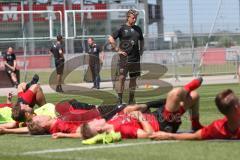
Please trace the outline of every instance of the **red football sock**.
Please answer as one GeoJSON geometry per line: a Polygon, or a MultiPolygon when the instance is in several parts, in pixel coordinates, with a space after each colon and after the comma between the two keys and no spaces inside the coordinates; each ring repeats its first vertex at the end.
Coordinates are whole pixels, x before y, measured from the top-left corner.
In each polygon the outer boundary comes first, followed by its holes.
{"type": "Polygon", "coordinates": [[[196,89],[201,86],[202,80],[201,76],[200,78],[194,79],[190,82],[184,86],[184,89],[189,92],[190,92],[196,89]]]}
{"type": "Polygon", "coordinates": [[[180,120],[181,120],[181,116],[185,113],[185,109],[182,107],[178,108],[180,109],[174,112],[169,111],[165,106],[162,114],[164,119],[164,120],[174,122],[180,120]]]}

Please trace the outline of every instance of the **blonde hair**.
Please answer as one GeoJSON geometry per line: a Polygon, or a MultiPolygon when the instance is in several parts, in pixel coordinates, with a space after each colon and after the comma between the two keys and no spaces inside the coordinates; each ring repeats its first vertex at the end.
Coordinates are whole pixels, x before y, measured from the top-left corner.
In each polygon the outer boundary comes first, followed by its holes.
{"type": "Polygon", "coordinates": [[[139,14],[137,10],[133,9],[131,9],[127,12],[126,16],[126,20],[128,20],[128,18],[130,15],[134,15],[135,17],[139,15],[137,14],[139,14]]]}
{"type": "Polygon", "coordinates": [[[48,132],[48,130],[41,126],[39,123],[32,120],[31,120],[27,122],[27,126],[30,134],[33,135],[41,135],[49,133],[48,132]]]}
{"type": "Polygon", "coordinates": [[[93,135],[89,126],[88,123],[85,123],[81,125],[81,127],[80,134],[81,134],[83,139],[87,139],[92,137],[95,135],[93,135]]]}

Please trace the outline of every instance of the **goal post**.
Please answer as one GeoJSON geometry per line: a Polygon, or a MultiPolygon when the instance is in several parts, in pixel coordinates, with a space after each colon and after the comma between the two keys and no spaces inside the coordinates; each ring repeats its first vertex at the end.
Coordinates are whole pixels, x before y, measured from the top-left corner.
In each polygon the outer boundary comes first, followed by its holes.
{"type": "MultiPolygon", "coordinates": [[[[130,9],[103,9],[101,10],[66,10],[65,13],[64,17],[65,29],[65,38],[68,39],[83,38],[90,37],[99,38],[104,37],[113,31],[116,26],[119,26],[124,23],[124,18],[125,20],[126,12],[130,9]]],[[[140,14],[139,13],[137,24],[142,28],[144,36],[145,34],[146,28],[145,11],[143,10],[137,10],[140,14]]]]}
{"type": "Polygon", "coordinates": [[[27,76],[28,66],[32,66],[27,63],[31,60],[31,56],[28,60],[28,55],[46,54],[48,46],[53,39],[56,39],[56,35],[63,34],[63,19],[61,11],[45,10],[17,10],[20,6],[12,6],[10,10],[0,11],[0,29],[1,27],[0,34],[0,51],[6,50],[6,46],[13,46],[14,50],[18,52],[19,57],[18,58],[18,66],[24,70],[24,79],[26,82],[27,76]]]}
{"type": "Polygon", "coordinates": [[[56,34],[63,34],[63,27],[62,12],[60,11],[43,10],[39,11],[0,11],[1,21],[2,21],[1,26],[2,30],[6,30],[7,31],[10,26],[11,30],[13,28],[16,32],[23,33],[21,34],[12,34],[10,31],[8,36],[4,36],[8,38],[1,37],[3,36],[0,37],[0,41],[19,40],[36,40],[47,39],[51,39],[55,38],[56,34]],[[33,26],[33,30],[40,30],[43,31],[40,27],[44,27],[44,28],[48,27],[49,28],[45,30],[46,31],[39,34],[33,32],[33,36],[26,36],[26,34],[24,34],[25,30],[26,23],[33,23],[32,28],[33,26]],[[54,28],[59,32],[54,34],[54,28]],[[30,20],[30,19],[32,15],[32,20],[30,20]],[[45,23],[47,22],[48,24],[45,23]]]}

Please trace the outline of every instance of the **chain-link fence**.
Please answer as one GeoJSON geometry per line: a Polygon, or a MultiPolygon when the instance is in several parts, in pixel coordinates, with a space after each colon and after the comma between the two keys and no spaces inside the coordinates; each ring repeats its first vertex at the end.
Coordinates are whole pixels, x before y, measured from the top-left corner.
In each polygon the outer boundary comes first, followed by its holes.
{"type": "MultiPolygon", "coordinates": [[[[177,78],[181,76],[201,74],[205,75],[222,74],[235,74],[239,65],[239,60],[240,30],[239,1],[235,0],[224,1],[220,0],[206,1],[193,1],[190,7],[190,0],[174,1],[161,0],[154,4],[146,4],[141,1],[137,6],[138,10],[144,10],[147,17],[139,17],[139,24],[145,32],[145,51],[141,61],[166,65],[168,69],[166,75],[177,78]]],[[[9,46],[13,47],[17,56],[19,66],[23,66],[24,63],[28,64],[27,70],[42,68],[48,69],[53,67],[51,58],[48,54],[48,50],[54,40],[56,35],[61,33],[66,37],[66,29],[68,35],[65,44],[68,48],[66,52],[69,58],[79,55],[85,52],[87,47],[86,39],[90,36],[95,38],[96,43],[101,45],[106,53],[103,68],[107,70],[110,68],[112,59],[111,49],[106,46],[107,37],[116,27],[125,22],[124,14],[118,14],[112,15],[107,12],[97,13],[90,12],[80,13],[79,10],[100,10],[113,9],[117,7],[135,7],[128,4],[115,3],[111,4],[105,2],[99,3],[86,3],[81,7],[80,1],[31,0],[32,1],[0,1],[0,51],[4,52],[9,46]],[[38,60],[40,56],[44,57],[40,64],[38,60]],[[27,56],[27,59],[21,59],[21,55],[27,56]],[[76,10],[76,12],[69,12],[76,10]],[[68,11],[68,15],[65,16],[68,11]],[[66,16],[68,21],[66,22],[66,16]]]]}

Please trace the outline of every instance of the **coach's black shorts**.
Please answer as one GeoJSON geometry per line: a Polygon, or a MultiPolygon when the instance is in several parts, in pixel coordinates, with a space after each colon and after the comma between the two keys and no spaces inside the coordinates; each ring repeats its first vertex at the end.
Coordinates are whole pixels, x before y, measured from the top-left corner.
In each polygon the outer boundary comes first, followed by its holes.
{"type": "Polygon", "coordinates": [[[64,59],[60,59],[56,60],[55,58],[55,65],[57,73],[58,74],[63,74],[64,66],[64,59]]]}
{"type": "Polygon", "coordinates": [[[126,77],[129,72],[129,76],[132,77],[137,77],[141,75],[141,71],[140,62],[128,62],[126,58],[120,58],[119,63],[118,61],[119,65],[119,73],[120,75],[124,75],[126,77]]]}
{"type": "Polygon", "coordinates": [[[174,114],[169,117],[167,118],[169,119],[166,119],[164,118],[163,113],[165,107],[161,107],[159,108],[155,111],[153,113],[157,119],[159,123],[160,130],[163,131],[171,133],[176,133],[179,128],[179,127],[181,124],[181,116],[177,114],[174,115],[174,114]]]}

